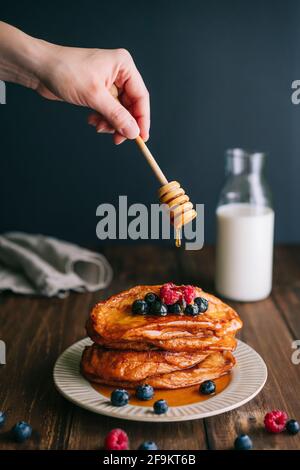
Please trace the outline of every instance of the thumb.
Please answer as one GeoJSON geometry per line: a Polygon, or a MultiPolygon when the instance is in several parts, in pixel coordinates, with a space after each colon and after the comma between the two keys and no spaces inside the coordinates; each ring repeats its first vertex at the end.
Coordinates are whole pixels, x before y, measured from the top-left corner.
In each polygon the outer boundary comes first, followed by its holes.
{"type": "Polygon", "coordinates": [[[104,117],[118,133],[125,137],[129,139],[134,139],[140,134],[140,130],[138,125],[135,119],[121,103],[113,97],[107,89],[103,89],[94,105],[95,110],[102,114],[104,117]]]}

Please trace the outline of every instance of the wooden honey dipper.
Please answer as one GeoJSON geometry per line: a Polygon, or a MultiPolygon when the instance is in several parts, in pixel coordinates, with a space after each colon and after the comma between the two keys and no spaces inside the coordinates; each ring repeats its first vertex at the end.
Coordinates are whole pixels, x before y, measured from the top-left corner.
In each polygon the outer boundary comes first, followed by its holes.
{"type": "MultiPolygon", "coordinates": [[[[171,221],[175,228],[176,232],[176,246],[181,247],[180,231],[181,227],[194,219],[198,215],[185,192],[177,181],[173,181],[169,182],[162,171],[149,149],[141,137],[139,135],[135,140],[138,146],[161,185],[162,185],[158,192],[160,203],[168,205],[170,212],[171,221]]],[[[110,90],[110,93],[118,100],[118,89],[114,84],[110,90]]]]}

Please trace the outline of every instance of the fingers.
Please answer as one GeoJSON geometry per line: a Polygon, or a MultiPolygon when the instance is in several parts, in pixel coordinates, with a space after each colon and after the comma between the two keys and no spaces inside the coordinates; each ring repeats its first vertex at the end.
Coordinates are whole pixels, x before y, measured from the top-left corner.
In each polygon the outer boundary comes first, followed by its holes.
{"type": "Polygon", "coordinates": [[[146,97],[141,97],[139,100],[132,105],[132,112],[137,122],[140,129],[140,135],[145,142],[149,139],[150,119],[150,112],[149,99],[146,97]]]}
{"type": "Polygon", "coordinates": [[[129,78],[124,85],[124,99],[130,103],[131,112],[134,117],[135,118],[140,129],[140,135],[144,141],[148,140],[149,136],[150,122],[150,100],[148,91],[145,85],[141,76],[136,68],[134,64],[134,71],[132,71],[129,78]]]}
{"type": "Polygon", "coordinates": [[[98,123],[99,119],[101,119],[101,115],[100,115],[97,113],[91,113],[91,115],[90,113],[88,117],[87,121],[88,119],[88,124],[94,126],[95,128],[98,123]]]}
{"type": "Polygon", "coordinates": [[[127,51],[121,49],[115,51],[119,67],[119,71],[118,75],[115,79],[115,84],[121,91],[120,101],[116,100],[105,86],[100,86],[96,95],[89,104],[98,113],[92,113],[89,117],[89,123],[94,126],[98,132],[113,132],[115,129],[114,138],[114,143],[119,144],[127,139],[135,139],[139,134],[145,142],[149,138],[150,118],[150,103],[149,94],[141,76],[137,69],[131,56],[127,51]]]}
{"type": "Polygon", "coordinates": [[[91,113],[88,117],[88,124],[96,128],[97,133],[105,133],[114,134],[113,138],[115,145],[119,145],[124,142],[126,138],[117,132],[107,123],[99,113],[91,113]]]}
{"type": "Polygon", "coordinates": [[[119,145],[125,141],[126,139],[125,137],[117,133],[115,133],[113,137],[114,143],[117,145],[119,145]]]}
{"type": "Polygon", "coordinates": [[[140,130],[138,125],[136,121],[133,116],[129,113],[125,107],[111,95],[107,89],[103,87],[99,92],[94,103],[94,109],[96,109],[110,125],[114,129],[122,136],[129,139],[134,139],[140,134],[140,130]]]}
{"type": "Polygon", "coordinates": [[[91,113],[88,117],[88,123],[94,127],[95,127],[97,132],[100,133],[107,133],[114,134],[115,132],[114,128],[98,113],[91,113]]]}
{"type": "Polygon", "coordinates": [[[98,133],[104,133],[115,134],[115,129],[110,126],[107,122],[102,120],[103,121],[100,121],[96,127],[97,134],[98,133]]]}

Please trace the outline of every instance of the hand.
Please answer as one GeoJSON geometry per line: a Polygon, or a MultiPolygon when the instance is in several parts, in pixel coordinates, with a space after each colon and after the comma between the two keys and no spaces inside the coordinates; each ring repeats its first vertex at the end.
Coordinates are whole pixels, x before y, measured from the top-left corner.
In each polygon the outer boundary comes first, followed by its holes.
{"type": "Polygon", "coordinates": [[[59,46],[31,37],[19,30],[0,21],[0,79],[16,82],[34,89],[45,98],[65,101],[74,104],[91,108],[94,112],[89,115],[88,123],[96,127],[97,132],[105,132],[114,133],[114,140],[117,145],[127,139],[133,139],[140,135],[145,142],[149,138],[150,116],[149,94],[129,52],[124,49],[109,50],[101,49],[88,49],[59,46]],[[115,84],[119,91],[119,102],[110,93],[110,89],[115,84]]]}
{"type": "Polygon", "coordinates": [[[52,50],[39,73],[39,82],[37,90],[42,96],[51,99],[58,99],[78,105],[86,106],[96,111],[89,115],[88,123],[96,127],[97,132],[114,133],[114,140],[116,144],[122,143],[126,138],[133,139],[140,135],[145,141],[149,138],[150,116],[149,94],[129,52],[123,49],[110,50],[96,49],[85,49],[55,46],[56,51],[52,50]],[[110,90],[114,83],[118,87],[119,93],[119,102],[111,95],[110,90]]]}

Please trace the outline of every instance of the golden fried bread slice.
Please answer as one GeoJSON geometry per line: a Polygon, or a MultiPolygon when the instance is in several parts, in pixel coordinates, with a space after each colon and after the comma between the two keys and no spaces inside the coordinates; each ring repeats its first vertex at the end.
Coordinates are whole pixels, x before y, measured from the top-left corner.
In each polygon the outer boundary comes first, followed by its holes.
{"type": "Polygon", "coordinates": [[[161,286],[138,286],[111,297],[105,301],[96,304],[91,313],[88,323],[88,330],[91,337],[97,342],[97,337],[105,343],[130,341],[131,342],[145,342],[154,345],[158,341],[167,341],[176,338],[194,339],[205,335],[205,331],[219,337],[234,333],[241,328],[242,323],[237,313],[230,307],[214,296],[206,293],[199,288],[195,288],[198,295],[208,300],[208,310],[204,313],[194,317],[186,315],[175,315],[169,314],[165,316],[136,315],[131,312],[132,304],[136,299],[143,299],[148,292],[159,294],[161,286]]]}
{"type": "MultiPolygon", "coordinates": [[[[216,352],[209,355],[202,361],[193,367],[164,374],[149,376],[146,379],[146,383],[157,389],[173,389],[186,387],[202,383],[204,381],[209,380],[213,380],[229,372],[235,364],[235,357],[229,352],[216,352]]],[[[133,382],[109,379],[97,374],[97,369],[93,369],[91,363],[89,368],[82,362],[82,374],[90,381],[103,384],[125,388],[133,388],[141,384],[145,383],[145,380],[133,382]]]]}
{"type": "Polygon", "coordinates": [[[95,344],[85,349],[82,357],[81,366],[82,373],[85,375],[100,377],[108,381],[113,380],[134,382],[141,381],[150,376],[165,374],[178,370],[189,368],[202,361],[208,354],[199,352],[189,353],[172,353],[165,351],[149,351],[145,352],[137,351],[130,351],[108,350],[95,344]]]}
{"type": "Polygon", "coordinates": [[[222,337],[221,338],[213,334],[206,336],[200,335],[196,337],[180,337],[167,340],[129,341],[110,341],[95,333],[90,327],[88,321],[87,326],[87,332],[91,339],[96,343],[110,349],[144,351],[160,349],[172,352],[187,352],[204,351],[202,352],[211,351],[234,351],[236,347],[237,342],[233,334],[222,337]]]}
{"type": "Polygon", "coordinates": [[[167,350],[172,351],[191,351],[189,352],[198,351],[206,352],[221,351],[233,351],[236,349],[237,341],[232,335],[228,335],[224,337],[220,338],[214,335],[210,336],[204,337],[192,337],[186,338],[182,337],[164,341],[156,341],[155,343],[158,348],[167,350]]]}

